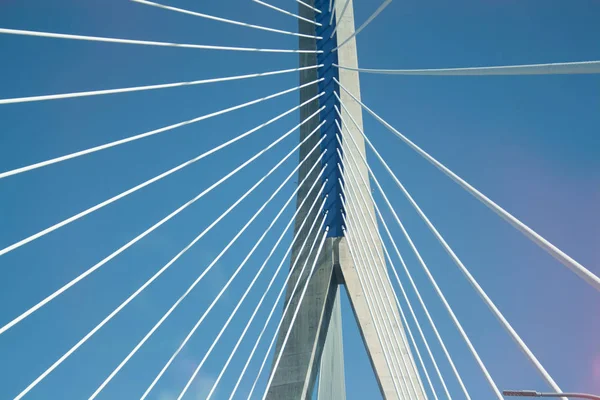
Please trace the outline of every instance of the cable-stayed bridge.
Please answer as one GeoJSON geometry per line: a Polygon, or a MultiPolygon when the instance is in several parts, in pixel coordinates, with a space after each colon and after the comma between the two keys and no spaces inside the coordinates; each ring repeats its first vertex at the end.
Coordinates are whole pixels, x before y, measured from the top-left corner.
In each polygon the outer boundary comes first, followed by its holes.
{"type": "MultiPolygon", "coordinates": [[[[546,340],[565,353],[578,337],[547,338],[522,331],[502,305],[506,297],[518,297],[526,312],[552,315],[547,325],[558,324],[570,314],[586,314],[584,330],[598,329],[599,266],[587,265],[546,237],[543,230],[506,208],[450,165],[409,133],[401,132],[390,119],[362,100],[360,78],[372,75],[463,76],[481,81],[496,76],[579,75],[593,86],[600,71],[600,60],[428,69],[359,69],[357,37],[402,2],[383,1],[355,19],[354,0],[249,1],[222,6],[219,15],[204,10],[209,6],[133,0],[125,3],[128,11],[147,13],[150,36],[129,34],[128,16],[117,16],[94,34],[69,19],[54,30],[51,19],[38,25],[0,27],[2,53],[16,66],[32,46],[41,60],[57,58],[74,82],[94,69],[106,87],[18,93],[21,78],[0,94],[0,106],[9,127],[6,138],[37,127],[29,122],[56,115],[55,128],[92,127],[103,122],[81,120],[78,107],[89,101],[99,120],[115,119],[114,132],[85,139],[44,130],[12,149],[10,139],[2,138],[0,265],[4,274],[0,334],[3,375],[0,398],[150,398],[192,398],[333,399],[382,397],[387,399],[502,398],[504,389],[535,389],[550,395],[588,389],[560,382],[565,369],[546,366],[552,355],[537,351],[546,340]],[[485,266],[472,264],[464,249],[480,250],[452,239],[452,230],[436,221],[439,217],[403,179],[414,167],[403,169],[395,156],[405,149],[473,200],[470,205],[497,219],[521,245],[544,256],[540,271],[564,269],[565,290],[556,297],[575,297],[578,291],[594,300],[577,305],[560,299],[561,309],[535,298],[544,276],[501,290],[485,274],[485,266]],[[182,66],[176,52],[202,54],[188,62],[211,75],[182,80],[158,79],[143,69],[130,71],[131,85],[108,84],[126,60],[182,66]],[[346,343],[349,322],[364,355],[361,361],[375,383],[368,394],[351,391],[368,378],[349,374],[357,359],[346,343]],[[183,40],[161,39],[163,17],[208,28],[183,40]],[[422,246],[418,223],[447,259],[444,268],[454,268],[454,276],[435,265],[432,246],[422,246]],[[272,66],[278,57],[287,57],[288,68],[248,71],[245,59],[272,66]],[[178,106],[175,90],[206,91],[178,106]],[[254,23],[232,8],[251,7],[264,22],[254,23]],[[483,334],[472,321],[494,318],[493,332],[483,334]],[[260,32],[261,46],[241,44],[240,36],[260,32]],[[517,368],[506,362],[502,353],[517,350],[522,362],[517,368]],[[194,138],[174,144],[173,137],[183,131],[194,138]],[[142,110],[141,118],[126,108],[130,101],[142,110]],[[486,339],[502,335],[502,350],[486,339]],[[276,18],[288,21],[286,29],[274,28],[276,18]],[[223,73],[233,63],[245,73],[223,73]],[[160,112],[170,116],[168,124],[156,117],[160,112]],[[25,210],[30,214],[23,219],[13,211],[25,210]],[[167,51],[156,61],[154,51],[167,51]],[[285,44],[267,38],[288,38],[285,44]],[[133,121],[144,118],[143,129],[133,121]]],[[[30,80],[52,88],[52,76],[30,60],[30,80]]],[[[524,266],[508,245],[494,239],[493,244],[524,266]]],[[[436,202],[444,212],[453,213],[440,190],[436,202]]],[[[394,90],[380,94],[393,104],[394,90]]],[[[61,10],[83,6],[67,2],[61,10]]],[[[98,7],[109,14],[112,7],[98,7]]]]}

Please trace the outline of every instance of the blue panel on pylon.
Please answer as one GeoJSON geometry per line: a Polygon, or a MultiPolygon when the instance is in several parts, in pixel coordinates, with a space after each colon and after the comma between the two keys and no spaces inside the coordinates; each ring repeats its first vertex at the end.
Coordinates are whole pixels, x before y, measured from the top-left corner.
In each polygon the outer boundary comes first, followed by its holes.
{"type": "Polygon", "coordinates": [[[316,22],[323,25],[316,28],[316,34],[323,39],[317,39],[317,49],[324,52],[317,55],[317,64],[324,64],[318,70],[318,77],[325,79],[319,83],[319,90],[326,93],[320,99],[320,106],[327,106],[320,114],[321,121],[327,120],[321,129],[321,135],[326,137],[322,144],[322,152],[327,148],[327,153],[324,159],[327,164],[324,175],[329,178],[324,191],[329,195],[325,207],[329,211],[326,223],[330,228],[328,236],[333,237],[343,236],[341,210],[342,206],[340,198],[341,189],[338,179],[343,179],[336,164],[341,163],[337,153],[338,143],[336,139],[337,128],[335,122],[337,115],[333,105],[338,105],[334,92],[336,85],[333,78],[338,79],[338,69],[331,64],[337,63],[337,52],[330,51],[336,47],[337,39],[335,34],[330,38],[335,26],[335,17],[330,25],[331,13],[329,9],[330,0],[315,0],[315,8],[322,11],[316,15],[316,22]]]}

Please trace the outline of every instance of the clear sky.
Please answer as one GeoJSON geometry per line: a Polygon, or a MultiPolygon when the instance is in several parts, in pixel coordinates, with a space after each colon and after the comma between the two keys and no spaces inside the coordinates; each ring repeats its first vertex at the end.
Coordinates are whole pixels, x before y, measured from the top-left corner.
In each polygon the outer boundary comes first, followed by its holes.
{"type": "MultiPolygon", "coordinates": [[[[600,76],[470,77],[412,77],[361,75],[363,101],[399,130],[591,270],[600,275],[600,76]]],[[[600,295],[413,152],[371,117],[365,115],[365,129],[390,165],[522,337],[564,390],[600,392],[600,295]]],[[[396,0],[358,37],[359,66],[370,68],[432,68],[600,60],[600,5],[599,1],[461,0],[455,2],[396,0]]],[[[230,180],[25,321],[0,336],[0,399],[14,397],[196,236],[298,142],[296,133],[230,180]]],[[[112,149],[0,181],[0,249],[179,164],[297,105],[299,95],[294,94],[112,149]]],[[[299,122],[296,112],[249,138],[33,243],[0,257],[0,326],[96,263],[205,188],[299,122]]],[[[298,75],[290,74],[244,81],[79,99],[0,106],[0,172],[172,124],[296,86],[298,75]]],[[[0,98],[184,81],[297,67],[297,55],[239,53],[95,43],[0,35],[0,98]]],[[[220,251],[298,162],[295,156],[130,305],[30,393],[29,399],[86,399],[220,251]]],[[[0,0],[0,27],[174,42],[296,49],[297,38],[227,25],[120,0],[73,1],[0,0]]],[[[373,167],[499,387],[547,389],[373,157],[373,167]]],[[[140,396],[293,191],[293,180],[150,340],[105,389],[99,399],[132,399],[140,396]]],[[[236,281],[153,391],[151,399],[169,400],[181,390],[294,211],[289,207],[236,281]]],[[[491,399],[493,395],[387,211],[385,215],[474,399],[491,399]]],[[[202,370],[187,398],[202,398],[220,370],[290,240],[289,232],[264,275],[202,370]]],[[[348,399],[378,398],[377,389],[347,301],[342,297],[348,399]]],[[[205,2],[173,0],[167,4],[295,32],[297,21],[246,0],[205,2]]],[[[275,297],[272,292],[218,389],[217,398],[228,397],[275,297]]],[[[463,398],[438,345],[432,347],[455,399],[463,398]]],[[[380,2],[355,0],[357,23],[364,21],[380,2]]],[[[264,340],[239,393],[248,391],[268,342],[264,340]]],[[[271,0],[272,4],[295,12],[293,0],[271,0]]],[[[430,343],[436,342],[428,326],[423,326],[430,343]]]]}

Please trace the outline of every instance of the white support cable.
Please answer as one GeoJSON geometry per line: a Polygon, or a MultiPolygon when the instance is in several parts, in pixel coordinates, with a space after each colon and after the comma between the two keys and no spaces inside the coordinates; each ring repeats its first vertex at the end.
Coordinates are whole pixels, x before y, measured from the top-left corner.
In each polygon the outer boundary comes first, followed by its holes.
{"type": "Polygon", "coordinates": [[[322,50],[307,50],[285,49],[268,49],[241,47],[189,44],[164,42],[116,38],[68,34],[27,30],[23,30],[0,28],[0,34],[4,34],[62,39],[98,42],[116,43],[166,47],[187,48],[192,49],[215,50],[231,51],[250,52],[275,53],[322,53],[322,50]]]}
{"type": "MultiPolygon", "coordinates": [[[[375,257],[371,249],[368,255],[366,248],[370,246],[366,243],[367,239],[363,225],[358,217],[354,217],[358,212],[352,201],[347,201],[340,195],[341,200],[347,214],[346,223],[351,226],[358,226],[362,237],[360,241],[360,251],[362,251],[362,258],[367,261],[368,269],[364,266],[365,272],[370,272],[371,276],[367,273],[365,273],[367,281],[371,287],[371,291],[374,292],[376,287],[379,294],[379,298],[383,299],[382,290],[379,282],[384,281],[379,272],[377,273],[378,279],[375,275],[375,268],[374,263],[375,257]]],[[[413,398],[409,391],[412,387],[415,398],[418,397],[416,388],[414,388],[414,384],[411,379],[408,364],[401,350],[402,346],[397,336],[397,332],[393,330],[393,325],[387,309],[382,304],[383,300],[380,300],[380,304],[375,303],[379,308],[380,314],[385,313],[390,328],[383,324],[388,336],[393,336],[396,344],[400,352],[401,357],[399,358],[393,346],[392,351],[399,366],[404,368],[399,375],[402,379],[403,383],[403,389],[408,399],[413,398]],[[389,330],[392,330],[393,334],[390,334],[389,330]],[[411,380],[409,385],[407,379],[411,380]]],[[[391,309],[394,307],[388,292],[384,298],[391,309]]],[[[402,343],[408,350],[408,345],[401,333],[402,343]]],[[[398,319],[394,319],[397,325],[401,330],[401,325],[398,319]]],[[[348,198],[346,195],[347,191],[343,189],[344,197],[348,198]]]]}
{"type": "MultiPolygon", "coordinates": [[[[295,167],[293,172],[286,178],[229,242],[215,258],[203,271],[200,275],[188,288],[184,293],[138,343],[122,361],[103,382],[90,397],[89,400],[93,400],[127,363],[179,305],[204,277],[218,262],[222,257],[262,212],[291,178],[294,174],[307,159],[308,155],[295,167]]],[[[257,187],[280,166],[305,143],[307,139],[317,132],[318,129],[315,129],[297,145],[279,162],[264,176],[252,187],[257,187]]],[[[323,109],[320,109],[304,121],[306,122],[317,114],[323,109]]],[[[198,322],[196,328],[200,325],[207,313],[198,322]]],[[[319,142],[310,152],[311,153],[317,149],[319,142]]],[[[289,132],[291,133],[296,130],[298,126],[289,132]]],[[[208,311],[214,306],[215,300],[208,311]]]]}
{"type": "MultiPolygon", "coordinates": [[[[400,350],[402,361],[412,389],[414,397],[418,398],[421,391],[416,389],[420,386],[420,379],[415,385],[415,379],[418,379],[418,371],[411,358],[408,353],[410,348],[406,338],[402,331],[402,324],[397,314],[392,312],[394,319],[399,331],[403,347],[407,349],[408,363],[406,360],[404,353],[400,350]]],[[[364,226],[366,226],[371,242],[375,247],[377,257],[380,261],[382,266],[385,268],[386,262],[379,250],[377,243],[370,227],[368,224],[366,215],[362,207],[353,204],[353,202],[349,202],[349,206],[354,209],[354,214],[362,216],[364,224],[358,224],[364,236],[364,226]]],[[[349,165],[347,169],[350,179],[346,180],[348,189],[352,191],[358,203],[359,201],[356,193],[359,192],[364,204],[367,204],[362,191],[358,189],[358,181],[354,175],[349,165]],[[354,177],[354,182],[351,181],[354,177]]],[[[397,305],[399,301],[387,274],[385,273],[385,279],[381,274],[380,270],[371,265],[371,273],[375,282],[374,269],[377,273],[379,282],[387,281],[392,291],[397,305]]],[[[394,308],[394,304],[391,299],[389,293],[383,288],[388,304],[392,310],[394,308]]],[[[371,246],[365,245],[368,249],[372,260],[376,259],[371,246]]],[[[400,344],[395,331],[394,334],[396,341],[400,349],[400,344]]],[[[339,160],[343,160],[338,148],[339,160]]],[[[343,171],[338,162],[339,171],[343,174],[343,171]]],[[[367,213],[372,217],[371,213],[367,213]]]]}
{"type": "MultiPolygon", "coordinates": [[[[296,257],[293,262],[278,295],[258,337],[242,370],[228,400],[232,400],[242,380],[253,357],[264,333],[268,325],[287,286],[288,282],[295,270],[301,255],[316,224],[318,218],[314,218],[304,238],[296,257]]],[[[299,274],[299,278],[303,275],[308,259],[312,251],[319,236],[315,234],[315,238],[309,250],[303,266],[299,274]]],[[[258,376],[260,376],[263,367],[277,334],[275,332],[275,338],[273,339],[261,366],[258,376]]],[[[292,248],[294,240],[282,258],[280,266],[284,263],[292,248]]],[[[328,212],[326,211],[323,216],[317,232],[321,231],[324,225],[328,212]]],[[[292,298],[299,284],[299,280],[297,279],[289,298],[292,298]]],[[[326,199],[324,199],[318,211],[317,215],[321,215],[323,211],[326,199]]],[[[305,225],[303,223],[296,233],[295,240],[302,232],[301,228],[305,225]]],[[[286,314],[289,303],[287,304],[282,315],[286,314]]],[[[280,326],[283,320],[283,316],[276,330],[277,333],[280,326]]],[[[251,395],[258,378],[257,378],[250,394],[251,395]]],[[[307,217],[311,214],[308,212],[307,217]]]]}
{"type": "MultiPolygon", "coordinates": [[[[347,229],[343,225],[342,229],[348,244],[348,249],[350,253],[352,261],[355,266],[361,289],[365,295],[365,300],[369,314],[373,322],[373,326],[377,337],[380,344],[386,365],[391,373],[391,378],[394,389],[399,399],[402,399],[399,388],[393,373],[392,365],[389,360],[389,355],[385,352],[384,341],[382,338],[381,330],[373,312],[372,300],[368,294],[360,266],[358,262],[360,256],[354,243],[354,237],[350,235],[347,229]]],[[[345,225],[348,225],[344,213],[342,216],[345,225]]]]}
{"type": "MultiPolygon", "coordinates": [[[[177,255],[146,282],[103,320],[62,356],[39,376],[14,399],[19,400],[31,390],[49,374],[54,370],[117,314],[140,293],[156,279],[194,244],[231,211],[259,185],[255,184],[252,188],[241,197],[227,210],[210,225],[177,255]]],[[[227,179],[252,162],[290,134],[299,126],[280,137],[273,143],[256,154],[213,185],[213,188],[227,179]]],[[[290,152],[275,168],[283,163],[294,152],[290,152]]],[[[265,181],[263,180],[275,170],[271,169],[259,182],[265,181]]],[[[316,112],[300,124],[303,124],[319,113],[316,112]]],[[[185,206],[189,205],[188,201],[185,206]]]]}
{"type": "Polygon", "coordinates": [[[323,39],[321,37],[303,34],[266,27],[223,18],[210,15],[161,4],[145,0],[131,0],[131,1],[142,4],[190,15],[225,23],[266,31],[301,37],[317,39],[323,39]]]}
{"type": "MultiPolygon", "coordinates": [[[[261,266],[257,272],[254,279],[251,282],[234,309],[230,314],[228,318],[211,345],[196,368],[178,397],[180,400],[185,394],[208,358],[224,332],[233,318],[236,314],[239,308],[250,291],[268,261],[268,258],[261,266]]],[[[274,225],[274,223],[293,199],[299,190],[309,177],[318,163],[320,164],[322,157],[325,153],[322,153],[320,158],[306,175],[296,189],[292,196],[289,197],[289,201],[282,207],[270,226],[274,225]]],[[[292,224],[299,211],[298,208],[290,220],[284,231],[276,243],[277,246],[283,238],[284,233],[292,224]]],[[[322,168],[318,176],[320,180],[327,165],[326,163],[322,168]]],[[[257,247],[266,234],[265,233],[257,242],[253,250],[257,247]]],[[[274,252],[276,247],[272,247],[269,258],[274,252]]],[[[317,180],[315,180],[311,188],[316,184],[317,180]]],[[[244,261],[248,259],[251,254],[250,253],[244,261]]]]}
{"type": "Polygon", "coordinates": [[[568,255],[562,251],[525,224],[491,200],[422,149],[394,128],[388,123],[375,113],[351,93],[334,77],[334,81],[347,93],[368,112],[393,133],[419,154],[453,180],[477,199],[496,213],[510,224],[572,271],[578,275],[594,288],[600,291],[600,278],[568,255]]]}
{"type": "MultiPolygon", "coordinates": [[[[342,10],[337,18],[337,20],[341,20],[343,17],[348,7],[350,0],[346,0],[346,1],[342,9],[342,10]]],[[[334,36],[337,30],[338,26],[337,22],[336,25],[333,30],[330,36],[330,40],[334,36]]],[[[332,15],[333,17],[333,12],[332,15]]]]}
{"type": "Polygon", "coordinates": [[[289,326],[283,340],[280,351],[273,366],[270,376],[267,382],[265,391],[262,397],[262,400],[266,399],[269,387],[276,373],[280,361],[283,354],[292,329],[300,309],[302,302],[307,290],[317,263],[318,263],[321,252],[325,246],[324,245],[330,227],[326,227],[316,252],[316,254],[302,291],[297,305],[292,316],[289,326]]]}
{"type": "MultiPolygon", "coordinates": [[[[373,263],[375,256],[371,250],[367,251],[367,239],[362,221],[356,216],[358,212],[354,206],[354,200],[347,196],[348,192],[342,184],[341,179],[338,179],[342,192],[339,196],[347,217],[343,219],[351,233],[355,229],[360,256],[364,263],[362,267],[364,270],[364,276],[371,293],[377,293],[375,304],[376,308],[379,312],[380,318],[388,343],[388,352],[390,348],[395,362],[392,366],[394,372],[398,378],[402,380],[401,388],[404,395],[407,399],[411,398],[409,387],[407,382],[408,370],[405,358],[400,350],[400,358],[395,348],[401,349],[401,344],[393,328],[393,323],[388,311],[382,293],[382,289],[375,275],[374,271],[376,268],[373,263]]],[[[387,306],[394,308],[389,297],[386,292],[387,306]]]]}
{"type": "MultiPolygon", "coordinates": [[[[450,397],[447,391],[445,382],[437,365],[437,363],[430,349],[429,344],[421,328],[421,325],[414,311],[411,303],[400,280],[393,262],[390,256],[385,243],[379,232],[376,232],[381,242],[383,249],[390,264],[390,268],[393,272],[414,320],[416,325],[440,380],[447,393],[449,399],[450,397]]],[[[437,392],[434,387],[416,342],[410,326],[400,303],[396,297],[397,304],[399,308],[402,319],[409,332],[410,338],[428,382],[430,388],[435,399],[438,400],[437,392]]],[[[380,212],[379,208],[371,193],[370,198],[376,211],[380,218],[383,218],[380,212]]],[[[352,153],[348,152],[350,158],[348,159],[349,165],[354,165],[356,169],[358,165],[352,153]]],[[[394,241],[386,224],[383,224],[391,241],[394,241]]],[[[363,185],[367,186],[367,183],[362,175],[358,174],[363,185]]],[[[342,143],[337,132],[336,138],[341,148],[342,143]]],[[[372,218],[372,223],[376,225],[376,220],[372,218]]],[[[350,168],[349,169],[354,178],[355,176],[350,168]]],[[[404,259],[400,256],[402,263],[404,263],[404,259]]],[[[346,165],[344,159],[342,159],[343,164],[346,165]]],[[[339,127],[339,132],[343,131],[339,127]]],[[[364,203],[366,201],[363,196],[364,203]]]]}
{"type": "MultiPolygon", "coordinates": [[[[301,0],[296,0],[298,3],[320,14],[322,13],[322,11],[308,4],[301,0]]],[[[318,37],[318,39],[322,39],[322,37],[318,37]]]]}
{"type": "MultiPolygon", "coordinates": [[[[26,166],[0,173],[0,179],[50,165],[68,160],[131,142],[198,122],[234,111],[278,97],[317,83],[325,78],[320,79],[264,97],[223,109],[188,120],[132,136],[79,151],[26,166]]],[[[0,251],[0,255],[6,254],[4,249],[0,251]]]]}
{"type": "MultiPolygon", "coordinates": [[[[262,5],[282,13],[296,18],[312,24],[318,26],[322,26],[322,24],[316,22],[293,13],[287,11],[267,3],[260,0],[251,0],[258,4],[262,5]]],[[[317,51],[310,51],[311,53],[315,53],[317,51]]],[[[322,50],[317,52],[322,53],[322,50]]]]}
{"type": "MultiPolygon", "coordinates": [[[[232,175],[226,176],[216,183],[204,191],[195,198],[161,220],[102,260],[91,267],[33,306],[0,328],[0,335],[20,322],[54,299],[98,269],[121,253],[165,223],[193,203],[211,191],[235,173],[234,171],[232,175]]],[[[300,107],[300,105],[263,124],[229,141],[222,144],[181,165],[189,165],[190,161],[194,160],[194,162],[225,147],[265,126],[287,114],[300,107]]],[[[237,168],[242,168],[249,164],[243,164],[237,168]]]]}
{"type": "MultiPolygon", "coordinates": [[[[411,204],[443,247],[474,289],[498,320],[502,326],[546,382],[550,386],[557,392],[563,392],[558,385],[525,343],[480,285],[463,263],[419,206],[385,161],[369,139],[361,132],[367,143],[411,204]]],[[[486,377],[488,381],[497,394],[502,399],[501,394],[488,373],[486,377]]],[[[483,367],[482,362],[478,361],[481,367],[483,367]]]]}
{"type": "MultiPolygon", "coordinates": [[[[361,130],[361,133],[369,146],[383,165],[394,181],[409,201],[459,269],[463,274],[509,335],[532,364],[548,385],[557,392],[563,392],[558,385],[529,348],[483,289],[464,264],[451,248],[437,229],[425,214],[407,190],[402,184],[386,162],[371,142],[361,130]]],[[[487,377],[490,384],[494,388],[493,382],[490,377],[487,377]]],[[[496,387],[497,395],[500,395],[500,391],[496,387]]]]}
{"type": "MultiPolygon", "coordinates": [[[[491,387],[498,398],[502,399],[500,392],[495,384],[488,371],[465,331],[459,321],[433,276],[422,258],[415,245],[397,216],[394,209],[393,212],[408,242],[418,259],[434,288],[438,296],[441,300],[450,316],[455,326],[464,340],[491,387]]],[[[387,200],[387,196],[379,184],[365,158],[361,155],[363,161],[367,167],[374,181],[389,207],[393,210],[391,203],[387,200]]],[[[466,397],[470,400],[470,396],[446,349],[445,351],[448,359],[466,397]]],[[[355,125],[364,137],[364,133],[350,114],[349,114],[355,125]]],[[[340,103],[345,110],[345,106],[340,102],[340,103]]],[[[349,135],[352,141],[354,139],[349,135]]],[[[356,143],[354,142],[355,147],[357,147],[356,143]]]]}
{"type": "MultiPolygon", "coordinates": [[[[330,51],[336,51],[343,46],[353,38],[355,37],[373,21],[393,0],[385,0],[376,10],[359,28],[354,31],[354,33],[347,38],[340,44],[335,47],[330,51]]],[[[336,63],[332,65],[337,66],[336,63]]]]}
{"type": "MultiPolygon", "coordinates": [[[[327,180],[327,178],[317,193],[309,209],[292,239],[281,261],[272,276],[268,284],[255,308],[238,339],[207,396],[205,400],[209,400],[215,392],[220,382],[236,352],[244,338],[248,330],[259,310],[264,300],[269,292],[283,265],[306,223],[314,208],[317,204],[323,193],[327,180]]],[[[264,261],[263,265],[266,265],[274,253],[274,249],[278,247],[285,234],[291,225],[291,222],[283,231],[272,250],[264,261]]],[[[291,220],[294,221],[300,210],[302,210],[305,203],[316,184],[317,179],[309,189],[306,196],[297,207],[296,212],[291,220]]],[[[325,194],[322,203],[323,208],[328,196],[325,194]]],[[[320,212],[316,215],[321,215],[320,212]]]]}
{"type": "MultiPolygon", "coordinates": [[[[281,208],[268,226],[239,265],[226,283],[201,316],[180,345],[166,363],[145,392],[140,400],[144,400],[148,395],[175,359],[180,353],[231,284],[238,275],[282,214],[299,190],[299,185],[281,208]]],[[[212,350],[231,321],[266,265],[266,262],[257,272],[254,278],[226,322],[200,363],[197,367],[192,376],[181,393],[180,397],[182,397],[188,389],[197,374],[212,351],[212,350]]],[[[318,147],[326,137],[324,135],[321,139],[289,175],[280,186],[281,189],[289,181],[308,158],[318,147]]],[[[322,152],[309,171],[311,172],[320,164],[325,152],[322,152]]],[[[277,191],[261,207],[259,211],[262,212],[279,191],[277,191]]],[[[324,120],[313,132],[317,132],[325,122],[324,120]]],[[[322,176],[324,168],[322,168],[319,176],[322,176]]],[[[306,176],[302,183],[306,180],[306,176]]]]}
{"type": "Polygon", "coordinates": [[[333,20],[335,16],[336,10],[335,12],[335,7],[332,8],[333,3],[334,5],[335,0],[330,0],[329,6],[330,18],[329,24],[330,26],[333,24],[333,20]]]}
{"type": "MultiPolygon", "coordinates": [[[[165,223],[193,203],[211,191],[235,173],[249,164],[252,161],[248,161],[230,173],[188,202],[164,218],[99,262],[30,308],[0,328],[0,335],[2,334],[57,297],[111,260],[165,223]]],[[[223,148],[269,124],[289,113],[302,106],[301,105],[291,109],[269,121],[260,125],[229,141],[224,143],[181,165],[162,174],[163,177],[196,161],[223,148]]],[[[131,192],[134,189],[138,189],[152,182],[150,180],[123,193],[131,192]]],[[[83,213],[89,213],[90,208],[83,213]]],[[[86,214],[80,213],[80,217],[86,214]]]]}
{"type": "MultiPolygon", "coordinates": [[[[297,106],[262,124],[245,133],[210,150],[173,168],[158,175],[121,193],[93,206],[70,217],[53,225],[27,237],[0,250],[0,256],[5,254],[48,234],[104,207],[141,189],[192,164],[201,159],[227,146],[244,137],[249,135],[266,126],[280,119],[296,110],[305,104],[309,101],[297,106]]],[[[320,93],[316,98],[321,96],[325,93],[320,93]]]]}
{"type": "MultiPolygon", "coordinates": [[[[400,366],[400,360],[395,350],[392,337],[383,317],[384,312],[382,310],[381,301],[377,301],[378,296],[375,296],[375,301],[372,296],[369,301],[372,303],[367,302],[367,307],[372,307],[374,311],[370,312],[375,328],[381,330],[378,334],[382,337],[380,344],[386,363],[391,375],[392,382],[396,390],[402,391],[402,396],[398,391],[397,394],[400,400],[404,399],[410,400],[410,396],[404,373],[400,366]],[[379,321],[377,318],[377,310],[379,313],[379,321]]],[[[365,250],[364,241],[359,238],[360,234],[356,226],[360,224],[355,220],[350,223],[350,212],[344,199],[340,196],[345,213],[342,214],[343,221],[349,233],[356,234],[356,242],[355,253],[359,259],[365,262],[355,264],[356,271],[366,300],[369,293],[375,293],[375,286],[367,273],[367,261],[368,257],[365,250]]],[[[349,247],[351,241],[348,239],[349,247]]]]}
{"type": "MultiPolygon", "coordinates": [[[[0,105],[32,102],[65,99],[123,93],[152,90],[207,84],[263,77],[307,70],[318,68],[324,66],[321,63],[320,65],[266,72],[207,79],[160,84],[110,89],[54,94],[0,99],[0,105]]],[[[1,173],[0,178],[7,176],[6,173],[1,173]]]]}
{"type": "Polygon", "coordinates": [[[595,60],[593,61],[569,62],[557,63],[535,64],[500,66],[477,67],[457,68],[423,69],[371,69],[347,67],[334,64],[333,65],[341,69],[367,73],[393,75],[417,75],[440,76],[479,76],[502,75],[543,75],[566,74],[600,74],[600,61],[595,60]]]}
{"type": "MultiPolygon", "coordinates": [[[[283,322],[284,318],[288,311],[301,279],[308,264],[308,261],[314,250],[319,238],[319,233],[323,228],[329,211],[325,211],[320,224],[315,234],[314,238],[306,256],[302,267],[297,277],[296,281],[289,297],[290,300],[286,303],[270,344],[266,352],[256,377],[246,400],[250,400],[273,345],[276,339],[283,322]]],[[[296,265],[302,252],[298,252],[295,260],[275,302],[268,318],[267,319],[255,346],[254,351],[271,318],[284,291],[288,282],[292,275],[292,271],[296,265]]],[[[248,365],[247,363],[229,399],[231,400],[248,365]]],[[[303,245],[305,245],[317,219],[315,218],[308,233],[305,237],[303,245]]],[[[310,272],[306,279],[305,288],[310,280],[310,272]]],[[[320,250],[321,249],[317,249],[317,255],[320,250]]],[[[300,306],[302,298],[298,304],[300,306]]],[[[316,256],[315,260],[319,259],[316,256]]]]}

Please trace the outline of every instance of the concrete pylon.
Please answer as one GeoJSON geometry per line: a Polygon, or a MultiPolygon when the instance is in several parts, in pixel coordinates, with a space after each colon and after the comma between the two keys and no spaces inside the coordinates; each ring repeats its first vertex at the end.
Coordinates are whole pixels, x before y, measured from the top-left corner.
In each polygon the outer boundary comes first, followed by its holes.
{"type": "MultiPolygon", "coordinates": [[[[328,106],[321,114],[319,119],[315,118],[300,128],[301,141],[323,120],[327,120],[320,133],[328,135],[321,150],[327,149],[326,162],[327,183],[325,192],[329,194],[326,205],[330,235],[325,242],[312,277],[299,276],[300,268],[296,269],[288,284],[285,301],[294,311],[298,303],[301,290],[292,295],[292,290],[299,279],[301,288],[308,278],[308,287],[286,345],[282,350],[283,339],[290,327],[293,311],[285,314],[274,354],[283,354],[267,391],[267,400],[311,399],[319,375],[318,395],[320,400],[345,400],[341,313],[338,285],[344,284],[383,398],[398,399],[398,387],[409,394],[408,398],[419,400],[426,398],[400,319],[385,265],[368,254],[382,254],[382,246],[375,234],[375,241],[356,232],[353,241],[365,246],[366,253],[354,251],[351,255],[347,239],[343,238],[338,178],[344,180],[344,175],[337,170],[337,149],[334,104],[342,110],[333,93],[335,88],[334,77],[360,100],[359,73],[334,68],[331,64],[335,62],[345,66],[357,67],[356,43],[353,38],[336,52],[329,51],[354,33],[354,17],[352,0],[340,20],[345,1],[336,1],[334,23],[337,33],[330,39],[333,28],[329,23],[329,0],[302,0],[309,5],[321,9],[321,14],[299,3],[299,15],[312,21],[319,21],[322,27],[299,19],[299,33],[324,37],[320,40],[304,37],[299,38],[299,49],[322,49],[322,54],[300,54],[300,67],[324,64],[322,68],[300,71],[300,83],[304,84],[322,77],[326,79],[319,85],[312,85],[301,90],[300,101],[305,101],[324,91],[325,95],[301,108],[299,119],[303,120],[324,105],[328,106]],[[367,266],[373,269],[374,273],[367,272],[367,266]],[[352,257],[358,262],[358,271],[352,257]],[[409,365],[405,370],[403,360],[409,365]]],[[[360,105],[342,90],[338,90],[339,95],[347,110],[341,114],[348,127],[342,130],[342,153],[347,156],[352,153],[357,161],[365,154],[363,136],[354,128],[348,112],[362,129],[362,111],[360,105]],[[348,135],[352,135],[358,149],[350,142],[348,135]]],[[[374,208],[369,196],[368,171],[360,162],[353,172],[362,175],[366,184],[352,185],[355,191],[347,192],[346,203],[360,210],[360,224],[376,233],[377,225],[372,223],[369,216],[374,216],[374,208]]],[[[319,176],[316,168],[298,192],[298,205],[306,198],[304,209],[299,212],[295,226],[298,230],[317,191],[308,192],[311,185],[319,176]]],[[[307,248],[301,254],[299,239],[293,246],[292,258],[312,264],[315,251],[310,255],[307,248]]],[[[303,179],[319,155],[315,152],[299,171],[299,180],[303,179]]],[[[301,160],[320,139],[315,135],[300,148],[301,160]]],[[[309,224],[305,224],[305,232],[300,232],[300,239],[308,236],[309,244],[321,233],[308,231],[309,224]]],[[[309,219],[321,217],[316,207],[309,219]]]]}

